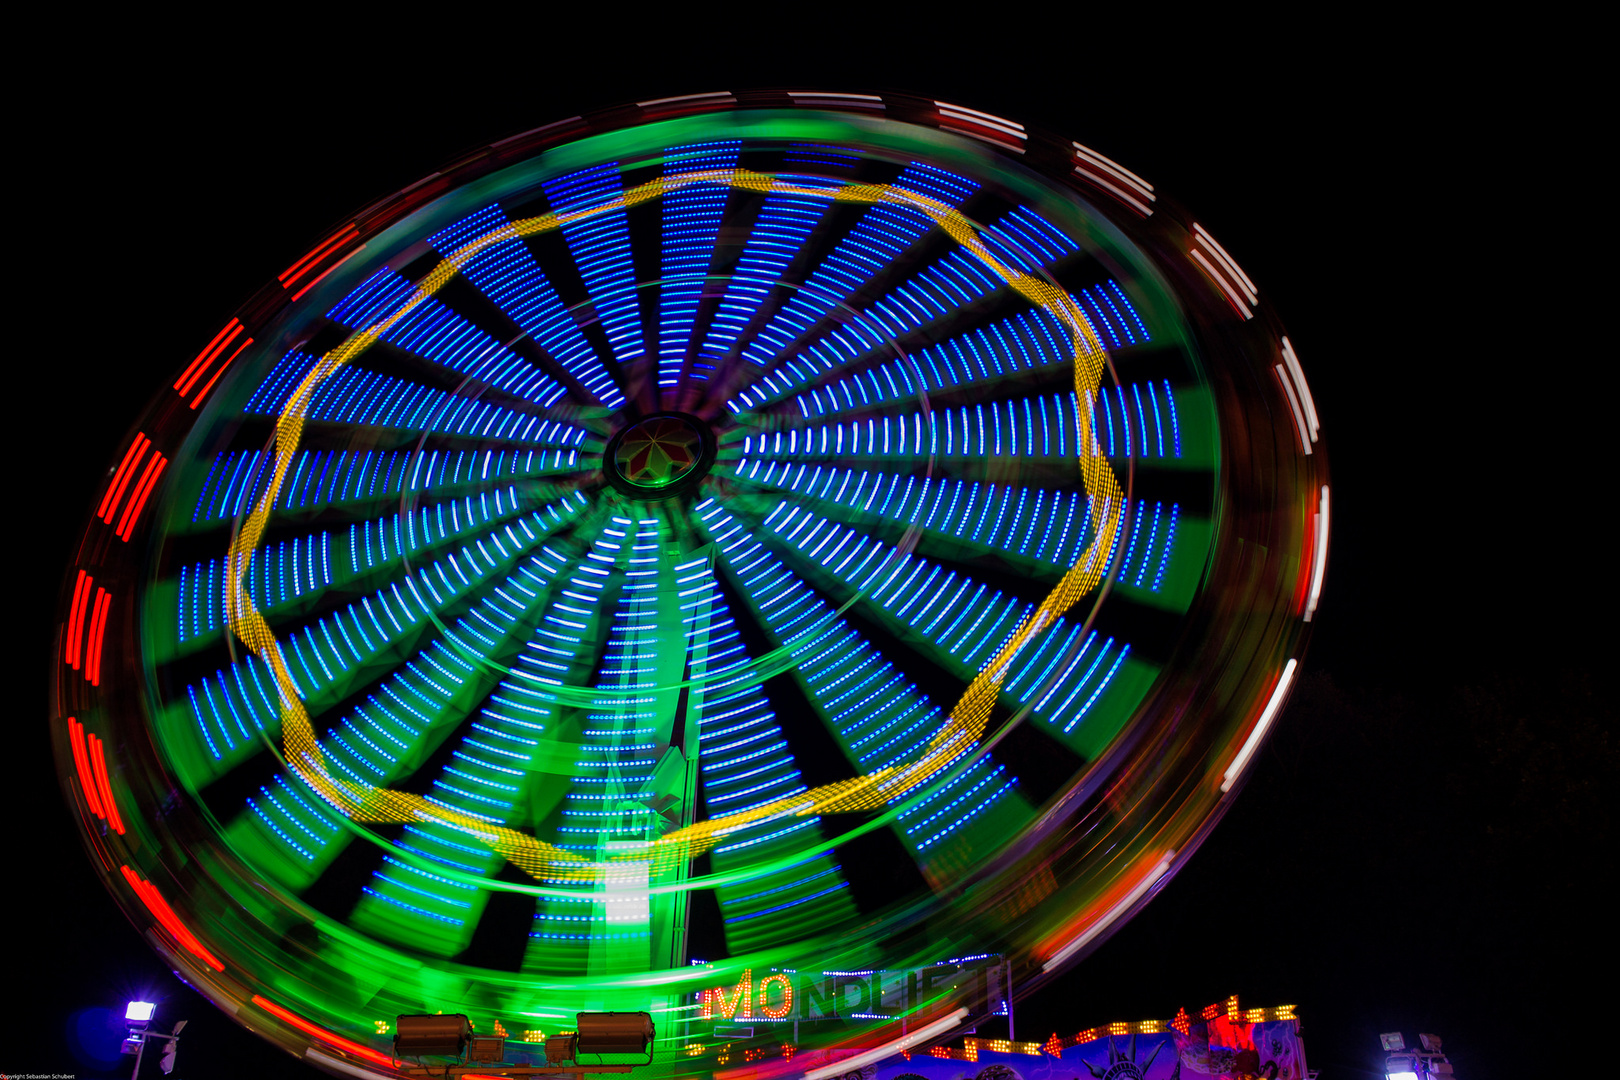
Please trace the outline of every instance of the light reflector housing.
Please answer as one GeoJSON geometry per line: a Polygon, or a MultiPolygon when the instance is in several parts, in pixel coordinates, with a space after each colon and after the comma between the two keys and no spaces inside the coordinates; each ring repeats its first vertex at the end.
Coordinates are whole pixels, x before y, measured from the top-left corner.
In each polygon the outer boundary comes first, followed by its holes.
{"type": "Polygon", "coordinates": [[[398,1015],[394,1042],[395,1054],[402,1057],[427,1055],[460,1056],[466,1048],[471,1032],[469,1018],[465,1014],[398,1015]]]}
{"type": "Polygon", "coordinates": [[[577,1014],[577,1052],[583,1054],[645,1054],[655,1035],[655,1030],[650,1014],[643,1012],[595,1012],[577,1014]]]}

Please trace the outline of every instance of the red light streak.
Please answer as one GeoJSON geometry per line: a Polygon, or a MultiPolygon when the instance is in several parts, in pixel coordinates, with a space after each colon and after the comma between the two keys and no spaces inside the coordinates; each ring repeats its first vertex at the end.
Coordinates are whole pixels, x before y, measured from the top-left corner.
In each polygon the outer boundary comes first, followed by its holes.
{"type": "Polygon", "coordinates": [[[1156,856],[1147,853],[1139,861],[1151,867],[1133,882],[1119,879],[1101,895],[1094,904],[1071,919],[1038,946],[1039,951],[1051,950],[1043,971],[1060,964],[1103,932],[1116,920],[1140,900],[1169,870],[1175,851],[1168,851],[1156,856]],[[1105,903],[1108,907],[1099,915],[1092,914],[1105,903]],[[1068,938],[1066,944],[1054,947],[1056,942],[1068,938]]]}
{"type": "Polygon", "coordinates": [[[243,349],[252,344],[254,339],[250,337],[243,341],[241,345],[230,355],[198,393],[191,403],[190,408],[195,410],[212,387],[230,364],[243,349]]]}
{"type": "Polygon", "coordinates": [[[117,533],[123,541],[128,542],[132,534],[133,528],[148,498],[167,464],[167,460],[162,454],[156,454],[132,497],[118,528],[117,533]]]}
{"type": "Polygon", "coordinates": [[[1304,621],[1311,621],[1319,601],[1324,577],[1330,517],[1329,489],[1325,484],[1320,490],[1318,508],[1313,520],[1315,551],[1311,564],[1311,583],[1304,607],[1304,621]]]}
{"type": "Polygon", "coordinates": [[[366,248],[366,244],[362,244],[329,267],[318,276],[307,283],[292,298],[292,302],[298,301],[312,288],[331,273],[366,248]]]}
{"type": "Polygon", "coordinates": [[[261,1008],[304,1032],[332,1045],[377,1064],[392,1068],[398,1064],[394,1059],[322,1028],[259,995],[254,995],[251,1000],[261,1008]]]}
{"type": "Polygon", "coordinates": [[[143,880],[128,865],[122,865],[121,871],[133,890],[160,923],[187,951],[191,952],[217,971],[224,971],[224,965],[209,952],[181,921],[154,886],[150,882],[143,880]]]}
{"type": "Polygon", "coordinates": [[[82,632],[84,625],[85,607],[89,594],[89,587],[94,580],[81,569],[76,580],[74,597],[70,607],[67,632],[68,638],[63,659],[75,670],[80,668],[82,632]]]}
{"type": "Polygon", "coordinates": [[[146,488],[154,470],[164,461],[163,455],[154,452],[153,457],[149,460],[136,485],[130,501],[126,506],[115,532],[122,537],[132,519],[132,512],[136,506],[141,494],[146,488]]]}
{"type": "Polygon", "coordinates": [[[100,795],[100,802],[104,812],[103,816],[118,834],[123,835],[125,830],[111,790],[110,780],[106,764],[104,744],[100,738],[92,734],[87,736],[90,762],[92,766],[95,783],[100,795]]]}
{"type": "Polygon", "coordinates": [[[312,268],[325,255],[342,242],[358,236],[358,227],[352,223],[311,251],[278,276],[278,280],[283,284],[284,288],[288,288],[312,268]]]}
{"type": "Polygon", "coordinates": [[[105,819],[106,815],[99,802],[86,748],[83,725],[74,718],[69,716],[68,721],[70,743],[84,798],[88,807],[98,818],[105,819]]]}
{"type": "Polygon", "coordinates": [[[138,433],[110,482],[106,493],[97,511],[97,516],[110,523],[135,466],[139,464],[151,442],[143,433],[138,433]]]}
{"type": "Polygon", "coordinates": [[[1301,558],[1303,571],[1296,586],[1293,607],[1297,615],[1303,615],[1306,609],[1315,545],[1315,531],[1319,525],[1319,514],[1312,512],[1309,516],[1303,532],[1303,550],[1301,558]]]}
{"type": "Polygon", "coordinates": [[[1022,142],[1028,136],[1001,124],[966,115],[953,109],[941,109],[939,127],[978,138],[1019,154],[1026,153],[1022,142]]]}
{"type": "Polygon", "coordinates": [[[226,326],[204,349],[174,384],[174,388],[183,397],[190,393],[197,380],[219,354],[245,327],[234,317],[226,326]]]}
{"type": "Polygon", "coordinates": [[[88,652],[85,662],[85,677],[95,686],[99,686],[101,648],[111,600],[111,595],[98,585],[90,626],[90,638],[88,652]]]}

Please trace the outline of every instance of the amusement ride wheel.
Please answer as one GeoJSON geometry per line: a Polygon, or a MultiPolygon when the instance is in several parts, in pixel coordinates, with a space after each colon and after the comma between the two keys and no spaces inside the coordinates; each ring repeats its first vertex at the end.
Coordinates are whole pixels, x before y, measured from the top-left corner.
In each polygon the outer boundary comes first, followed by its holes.
{"type": "Polygon", "coordinates": [[[567,1028],[578,1009],[649,1009],[660,1026],[659,1057],[675,1072],[898,1038],[904,1024],[942,1034],[990,1006],[997,978],[1023,993],[1081,956],[1153,894],[1213,826],[1287,692],[1323,582],[1329,499],[1316,410],[1292,345],[1230,254],[1148,183],[1095,151],[974,110],[901,96],[752,92],[653,102],[550,126],[496,144],[342,222],[205,341],[129,432],[64,583],[52,723],[62,781],[98,869],[121,905],[191,983],[258,1033],[328,1069],[395,1071],[387,1031],[398,1014],[460,1012],[515,1043],[567,1028]],[[879,973],[837,1021],[791,1005],[801,972],[879,973]],[[882,973],[958,967],[986,956],[1000,974],[891,991],[882,973]],[[714,1022],[749,1023],[715,1051],[714,1022]]]}

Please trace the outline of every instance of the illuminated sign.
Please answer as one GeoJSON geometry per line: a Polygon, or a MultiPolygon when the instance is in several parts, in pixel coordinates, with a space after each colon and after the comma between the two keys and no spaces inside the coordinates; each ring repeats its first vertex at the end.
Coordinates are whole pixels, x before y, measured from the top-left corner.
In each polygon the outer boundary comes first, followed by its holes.
{"type": "Polygon", "coordinates": [[[774,971],[759,973],[746,968],[737,984],[706,989],[698,997],[700,1020],[801,1021],[839,1018],[880,1020],[907,1015],[943,996],[959,1000],[967,995],[992,1005],[998,1002],[1005,977],[997,956],[983,956],[912,969],[820,972],[774,971]]]}

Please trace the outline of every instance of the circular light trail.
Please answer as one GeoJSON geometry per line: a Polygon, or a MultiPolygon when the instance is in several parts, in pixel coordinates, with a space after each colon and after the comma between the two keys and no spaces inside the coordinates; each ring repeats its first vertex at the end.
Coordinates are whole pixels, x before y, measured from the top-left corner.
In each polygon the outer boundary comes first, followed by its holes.
{"type": "Polygon", "coordinates": [[[52,721],[63,784],[108,887],[192,983],[269,1038],[323,1066],[395,1070],[384,1028],[400,1013],[464,1012],[518,1044],[599,1007],[654,1011],[669,1072],[725,1068],[708,1029],[743,1017],[757,1028],[737,1053],[780,1058],[792,1023],[798,1047],[869,1046],[988,1007],[986,963],[1026,992],[1105,938],[1186,860],[1232,794],[1287,694],[1322,587],[1330,509],[1319,418],[1296,351],[1231,253],[1144,180],[1094,151],[983,113],[916,98],[754,93],[606,113],[513,138],[338,225],[212,336],[132,428],[65,581],[52,721]]]}

